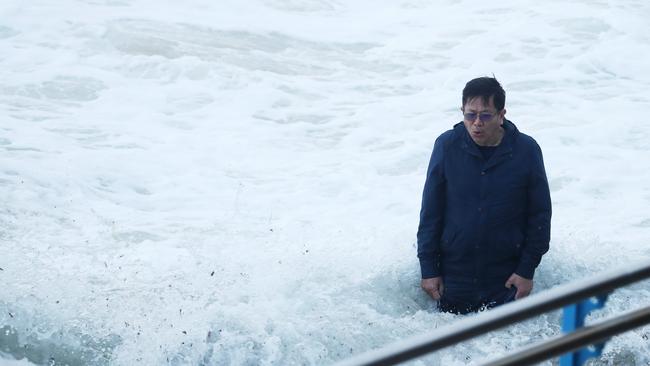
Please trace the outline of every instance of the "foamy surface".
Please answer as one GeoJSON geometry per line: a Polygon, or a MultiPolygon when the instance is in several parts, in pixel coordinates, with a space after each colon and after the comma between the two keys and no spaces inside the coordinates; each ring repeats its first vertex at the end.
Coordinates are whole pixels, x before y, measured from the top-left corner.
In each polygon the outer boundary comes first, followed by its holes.
{"type": "MultiPolygon", "coordinates": [[[[460,317],[440,313],[420,289],[415,239],[424,176],[434,139],[460,119],[460,93],[466,81],[479,76],[495,74],[507,90],[507,117],[538,141],[543,150],[554,205],[551,249],[536,272],[535,292],[650,257],[650,63],[650,3],[643,1],[394,1],[280,0],[220,1],[82,0],[37,1],[3,0],[0,10],[0,349],[6,362],[82,365],[322,365],[454,322],[460,317]]],[[[508,354],[515,348],[560,334],[558,311],[413,361],[414,365],[465,365],[508,354]]],[[[613,338],[595,365],[650,363],[649,326],[613,338]]],[[[649,304],[650,286],[647,282],[616,291],[595,320],[649,304]]]]}

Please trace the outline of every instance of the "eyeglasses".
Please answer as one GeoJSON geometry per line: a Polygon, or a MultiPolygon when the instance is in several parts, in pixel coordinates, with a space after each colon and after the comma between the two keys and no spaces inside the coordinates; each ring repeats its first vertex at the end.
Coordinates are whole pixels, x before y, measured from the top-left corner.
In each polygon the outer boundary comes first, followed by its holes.
{"type": "Polygon", "coordinates": [[[482,113],[468,112],[463,114],[466,121],[469,121],[474,122],[478,116],[480,122],[485,123],[491,121],[497,113],[490,113],[486,112],[482,113]]]}

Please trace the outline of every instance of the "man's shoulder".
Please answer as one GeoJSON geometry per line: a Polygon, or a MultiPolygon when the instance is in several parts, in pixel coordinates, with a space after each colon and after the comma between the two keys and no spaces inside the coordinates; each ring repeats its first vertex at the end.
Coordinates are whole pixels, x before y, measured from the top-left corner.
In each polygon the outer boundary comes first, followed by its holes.
{"type": "Polygon", "coordinates": [[[452,140],[454,136],[454,132],[451,128],[450,130],[448,130],[439,135],[439,137],[435,140],[438,142],[442,143],[446,143],[452,140]]]}
{"type": "Polygon", "coordinates": [[[541,151],[540,147],[536,140],[531,136],[521,132],[518,133],[517,140],[517,145],[521,146],[524,151],[535,154],[541,151]]]}
{"type": "Polygon", "coordinates": [[[531,136],[527,134],[520,131],[519,131],[518,135],[518,139],[520,143],[522,143],[530,145],[537,145],[537,143],[535,139],[531,136]]]}
{"type": "Polygon", "coordinates": [[[522,148],[528,151],[536,151],[540,149],[540,148],[536,140],[531,136],[518,130],[512,122],[508,121],[509,124],[513,127],[516,144],[522,148]]]}
{"type": "Polygon", "coordinates": [[[461,135],[460,134],[458,130],[460,124],[461,126],[463,122],[456,124],[453,128],[446,131],[441,134],[436,140],[436,144],[440,143],[444,146],[447,146],[455,140],[461,135]]]}

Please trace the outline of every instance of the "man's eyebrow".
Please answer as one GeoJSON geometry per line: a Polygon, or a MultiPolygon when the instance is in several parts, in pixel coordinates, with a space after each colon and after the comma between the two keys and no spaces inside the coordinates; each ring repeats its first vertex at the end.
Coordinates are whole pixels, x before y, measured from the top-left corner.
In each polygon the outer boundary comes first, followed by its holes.
{"type": "Polygon", "coordinates": [[[474,109],[469,109],[466,111],[474,113],[483,113],[485,112],[490,113],[495,113],[488,109],[485,109],[478,111],[474,109]]]}

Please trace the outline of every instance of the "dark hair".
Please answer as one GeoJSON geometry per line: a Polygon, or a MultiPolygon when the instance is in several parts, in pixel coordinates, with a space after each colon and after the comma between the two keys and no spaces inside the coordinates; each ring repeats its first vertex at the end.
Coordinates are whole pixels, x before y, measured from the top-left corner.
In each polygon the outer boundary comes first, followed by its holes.
{"type": "Polygon", "coordinates": [[[481,97],[484,103],[489,104],[490,97],[493,97],[494,105],[498,112],[503,109],[505,105],[505,91],[495,77],[479,77],[481,78],[476,78],[468,82],[463,90],[462,97],[462,107],[464,108],[465,104],[470,100],[477,97],[481,97]]]}

